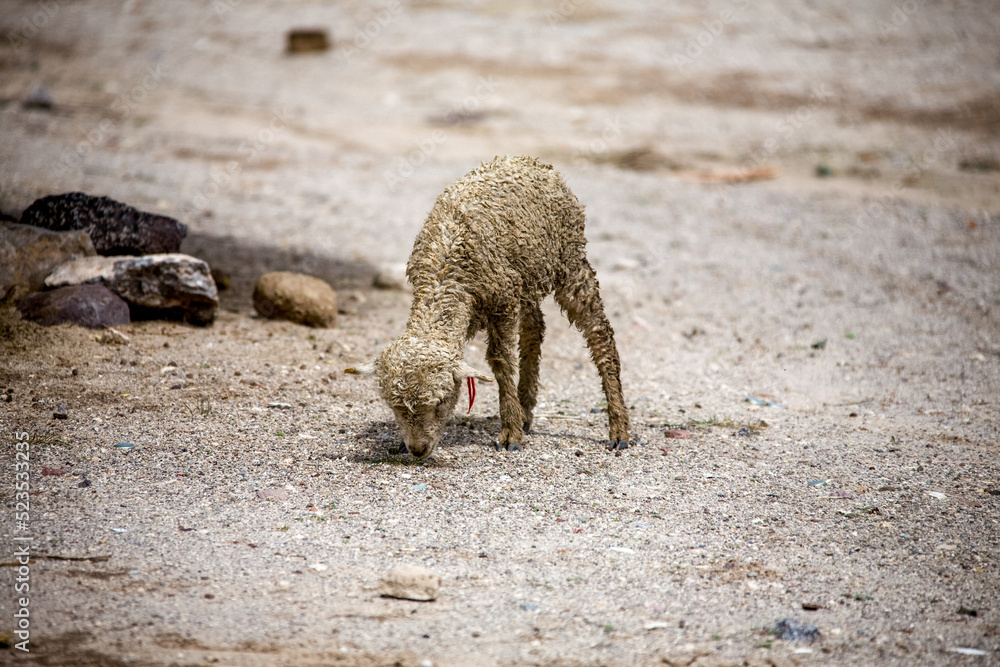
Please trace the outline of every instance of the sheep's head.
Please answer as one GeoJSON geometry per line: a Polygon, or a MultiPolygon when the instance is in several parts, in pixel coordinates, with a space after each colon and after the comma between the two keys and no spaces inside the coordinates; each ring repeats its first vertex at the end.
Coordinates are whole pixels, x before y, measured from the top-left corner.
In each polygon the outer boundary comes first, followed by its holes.
{"type": "Polygon", "coordinates": [[[435,448],[459,397],[463,381],[470,376],[491,383],[493,378],[480,373],[444,348],[414,337],[403,337],[390,344],[371,362],[348,369],[344,372],[375,376],[382,396],[392,409],[408,451],[418,459],[427,458],[435,448]]]}

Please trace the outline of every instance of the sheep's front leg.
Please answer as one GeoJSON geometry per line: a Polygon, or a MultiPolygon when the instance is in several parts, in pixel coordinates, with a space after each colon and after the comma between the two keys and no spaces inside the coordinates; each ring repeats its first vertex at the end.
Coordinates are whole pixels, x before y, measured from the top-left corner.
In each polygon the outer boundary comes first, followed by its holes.
{"type": "Polygon", "coordinates": [[[487,325],[488,341],[487,358],[498,385],[499,395],[501,430],[497,445],[498,449],[506,448],[509,452],[520,449],[523,438],[522,426],[524,419],[524,414],[518,397],[514,379],[516,358],[515,350],[516,340],[517,316],[516,312],[506,311],[493,314],[487,325]]]}
{"type": "Polygon", "coordinates": [[[521,303],[519,352],[520,356],[520,368],[518,384],[518,398],[524,414],[524,422],[523,429],[525,433],[529,433],[533,419],[533,410],[537,401],[538,375],[542,340],[544,336],[545,326],[542,311],[537,303],[521,303]]]}
{"type": "Polygon", "coordinates": [[[612,328],[605,314],[599,291],[599,286],[593,269],[586,259],[582,258],[577,266],[568,270],[568,278],[565,285],[557,289],[555,296],[557,302],[573,325],[584,335],[592,357],[601,377],[603,390],[607,400],[609,417],[609,450],[620,450],[629,447],[629,418],[623,395],[620,377],[621,366],[612,328]]]}

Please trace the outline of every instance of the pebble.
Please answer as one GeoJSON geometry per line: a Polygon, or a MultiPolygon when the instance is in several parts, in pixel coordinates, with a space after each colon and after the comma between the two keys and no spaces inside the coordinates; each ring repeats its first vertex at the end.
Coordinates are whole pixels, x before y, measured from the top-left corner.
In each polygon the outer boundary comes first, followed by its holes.
{"type": "Polygon", "coordinates": [[[384,263],[379,266],[379,269],[373,280],[373,286],[378,289],[403,291],[409,289],[406,277],[406,263],[384,263]]]}
{"type": "Polygon", "coordinates": [[[124,449],[132,449],[136,446],[132,443],[124,442],[120,442],[113,445],[117,448],[124,449]]]}
{"type": "Polygon", "coordinates": [[[689,439],[693,438],[693,434],[691,431],[684,429],[667,429],[664,434],[666,438],[679,439],[689,439]]]}
{"type": "Polygon", "coordinates": [[[22,107],[25,109],[36,109],[48,111],[54,107],[54,100],[48,87],[44,84],[38,84],[22,101],[22,107]]]}
{"type": "Polygon", "coordinates": [[[784,618],[775,623],[771,631],[777,639],[788,641],[812,643],[821,636],[819,629],[815,626],[808,624],[802,624],[792,618],[784,618]]]}
{"type": "Polygon", "coordinates": [[[440,575],[424,567],[407,564],[402,564],[394,567],[384,574],[379,581],[377,591],[380,596],[420,601],[431,601],[437,598],[441,583],[440,575]]]}
{"type": "Polygon", "coordinates": [[[320,28],[300,28],[291,30],[287,33],[286,44],[286,53],[291,54],[320,53],[330,50],[331,45],[327,31],[320,28]]]}
{"type": "Polygon", "coordinates": [[[264,489],[257,489],[256,494],[260,499],[268,501],[283,501],[288,500],[289,496],[288,492],[280,488],[268,488],[264,489]]]}

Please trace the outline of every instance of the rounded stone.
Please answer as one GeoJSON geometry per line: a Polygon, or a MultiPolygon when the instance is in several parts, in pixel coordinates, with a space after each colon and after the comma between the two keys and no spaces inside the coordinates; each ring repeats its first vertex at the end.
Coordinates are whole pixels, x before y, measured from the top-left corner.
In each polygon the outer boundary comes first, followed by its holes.
{"type": "Polygon", "coordinates": [[[253,292],[253,304],[256,311],[263,317],[270,319],[283,319],[313,327],[330,328],[336,325],[337,309],[337,294],[324,280],[303,274],[279,271],[264,274],[258,279],[253,292]]]}
{"type": "Polygon", "coordinates": [[[18,302],[17,307],[23,318],[44,326],[50,326],[67,323],[94,329],[126,325],[130,324],[130,311],[126,302],[104,286],[91,284],[62,287],[54,290],[33,293],[18,302]]]}

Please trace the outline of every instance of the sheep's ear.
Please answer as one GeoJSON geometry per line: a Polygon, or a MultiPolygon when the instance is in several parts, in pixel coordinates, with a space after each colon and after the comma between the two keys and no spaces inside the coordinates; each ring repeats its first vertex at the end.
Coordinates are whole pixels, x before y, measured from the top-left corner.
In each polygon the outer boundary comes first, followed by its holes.
{"type": "Polygon", "coordinates": [[[345,374],[373,375],[375,371],[375,364],[374,360],[369,362],[363,363],[355,367],[351,367],[344,370],[345,374]]]}
{"type": "Polygon", "coordinates": [[[483,374],[478,371],[462,360],[456,370],[455,376],[458,380],[468,377],[473,377],[485,382],[494,382],[494,378],[488,375],[483,374]]]}

